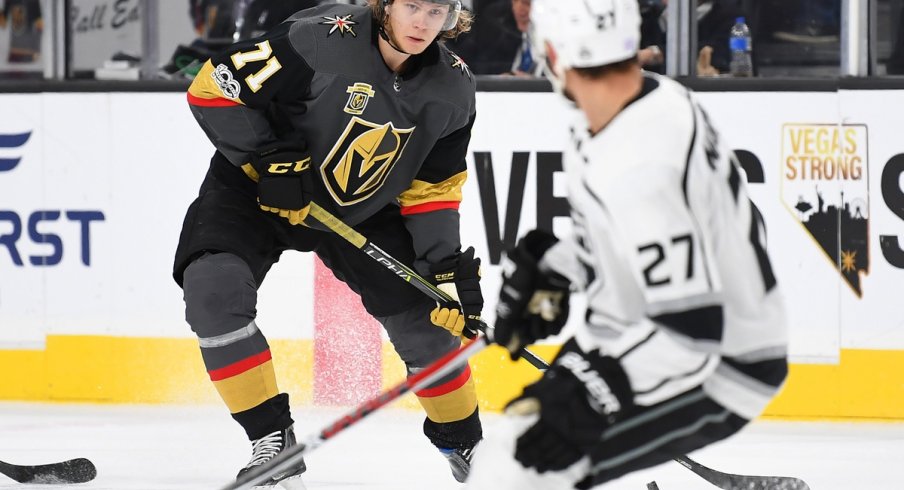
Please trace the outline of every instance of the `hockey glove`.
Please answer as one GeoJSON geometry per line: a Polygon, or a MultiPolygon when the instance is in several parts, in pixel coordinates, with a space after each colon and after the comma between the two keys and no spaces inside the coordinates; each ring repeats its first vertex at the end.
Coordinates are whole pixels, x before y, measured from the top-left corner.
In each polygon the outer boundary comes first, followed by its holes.
{"type": "Polygon", "coordinates": [[[311,166],[311,158],[302,149],[281,147],[272,147],[259,152],[252,157],[251,164],[258,175],[258,202],[262,210],[278,214],[294,225],[302,224],[310,210],[311,198],[313,194],[313,178],[311,166]]]}
{"type": "Polygon", "coordinates": [[[463,334],[468,338],[474,338],[479,331],[482,310],[484,302],[479,283],[480,277],[480,259],[475,257],[475,251],[472,246],[452,258],[430,265],[430,280],[435,285],[458,302],[439,304],[431,312],[431,322],[450,331],[455,337],[463,334]]]}
{"type": "Polygon", "coordinates": [[[517,353],[521,348],[538,340],[560,332],[566,321],[569,313],[570,283],[563,275],[550,271],[540,271],[538,265],[546,251],[558,241],[554,235],[541,230],[532,230],[520,240],[515,248],[507,252],[503,265],[503,282],[496,310],[497,316],[493,337],[493,341],[509,350],[513,360],[517,358],[517,353]]]}
{"type": "Polygon", "coordinates": [[[535,467],[538,472],[563,470],[589,454],[600,443],[604,430],[633,409],[633,392],[625,372],[615,358],[600,355],[599,351],[583,352],[573,338],[565,344],[552,365],[539,381],[525,388],[524,393],[507,406],[507,413],[526,415],[539,412],[539,420],[516,440],[515,457],[525,468],[535,467]]]}

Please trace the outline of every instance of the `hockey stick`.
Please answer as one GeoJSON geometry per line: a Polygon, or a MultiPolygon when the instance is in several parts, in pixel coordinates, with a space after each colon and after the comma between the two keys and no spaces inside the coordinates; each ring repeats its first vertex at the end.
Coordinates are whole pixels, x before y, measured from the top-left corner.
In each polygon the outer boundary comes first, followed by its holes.
{"type": "Polygon", "coordinates": [[[90,460],[83,458],[79,458],[61,462],[41,465],[16,465],[0,461],[0,472],[19,483],[42,484],[66,484],[83,483],[93,480],[97,473],[96,468],[90,460]]]}
{"type": "MultiPolygon", "coordinates": [[[[310,214],[315,219],[359,249],[407,282],[411,284],[434,300],[446,302],[455,302],[447,294],[419,275],[412,269],[390,255],[371,242],[364,236],[312,201],[310,214]]],[[[808,490],[807,485],[800,480],[788,477],[772,477],[733,475],[719,472],[706,467],[684,456],[679,456],[674,460],[714,485],[719,486],[719,482],[740,482],[740,484],[757,484],[757,482],[775,482],[781,484],[795,485],[797,481],[804,486],[780,486],[775,488],[783,490],[808,490]]],[[[518,354],[542,372],[549,368],[549,364],[526,348],[522,348],[518,354]]],[[[481,329],[485,331],[489,327],[481,321],[481,329]]],[[[749,490],[755,490],[769,488],[753,486],[749,490]]],[[[719,487],[724,489],[732,489],[736,487],[719,487]]],[[[738,489],[745,489],[749,487],[737,486],[738,489]]]]}
{"type": "Polygon", "coordinates": [[[744,475],[725,473],[709,468],[685,456],[678,456],[674,460],[715,486],[724,490],[809,490],[809,486],[802,480],[794,477],[744,475]]]}
{"type": "MultiPolygon", "coordinates": [[[[432,299],[445,303],[457,303],[457,301],[425,279],[412,269],[390,255],[371,242],[364,236],[350,227],[338,218],[312,201],[309,214],[325,226],[405,281],[412,285],[432,299]]],[[[549,365],[541,358],[526,348],[522,348],[519,352],[520,356],[535,367],[542,370],[547,369],[549,365]]],[[[480,328],[484,333],[492,337],[492,329],[485,323],[481,321],[480,328]]]]}
{"type": "Polygon", "coordinates": [[[241,479],[222,488],[222,490],[244,490],[269,479],[273,475],[289,469],[301,462],[304,455],[315,449],[331,438],[380,408],[411,391],[416,391],[435,382],[467,362],[468,358],[485,348],[487,344],[485,336],[478,336],[471,343],[459,350],[450,352],[416,374],[409,377],[394,387],[363,403],[316,434],[311,435],[297,444],[286,449],[269,462],[246,474],[241,479]]]}

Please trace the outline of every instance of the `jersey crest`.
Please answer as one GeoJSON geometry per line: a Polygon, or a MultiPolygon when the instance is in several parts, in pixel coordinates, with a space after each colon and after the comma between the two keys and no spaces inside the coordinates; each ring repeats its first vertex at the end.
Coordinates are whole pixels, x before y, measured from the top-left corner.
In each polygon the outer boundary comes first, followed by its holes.
{"type": "Polygon", "coordinates": [[[321,166],[321,175],[327,189],[338,204],[344,206],[352,205],[367,199],[377,191],[386,181],[394,165],[400,157],[415,128],[401,129],[397,128],[390,122],[383,124],[373,123],[357,117],[353,117],[321,166]]]}
{"type": "Polygon", "coordinates": [[[360,82],[356,82],[355,84],[348,87],[346,92],[349,94],[349,98],[343,110],[349,114],[356,115],[360,115],[363,113],[370,98],[374,96],[375,92],[370,84],[360,82]]]}
{"type": "Polygon", "coordinates": [[[352,16],[351,14],[342,16],[336,15],[332,17],[327,16],[323,17],[324,21],[319,23],[322,25],[328,25],[332,28],[328,31],[327,36],[331,36],[335,32],[339,32],[340,36],[344,37],[346,33],[350,34],[353,38],[357,36],[353,26],[357,25],[357,22],[350,20],[352,16]]]}

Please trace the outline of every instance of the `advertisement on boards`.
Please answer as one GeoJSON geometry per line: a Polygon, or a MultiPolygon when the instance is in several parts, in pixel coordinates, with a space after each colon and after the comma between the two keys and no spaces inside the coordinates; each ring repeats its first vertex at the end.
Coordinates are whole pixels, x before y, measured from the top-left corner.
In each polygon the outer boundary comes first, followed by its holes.
{"type": "MultiPolygon", "coordinates": [[[[183,317],[181,292],[169,276],[172,256],[184,213],[203,177],[212,148],[185,107],[184,93],[154,94],[42,94],[1,96],[5,113],[0,130],[0,342],[39,344],[46,333],[71,333],[128,336],[191,336],[183,317]]],[[[750,195],[765,217],[772,265],[787,302],[793,362],[835,363],[842,348],[903,349],[904,337],[895,291],[904,278],[904,193],[900,182],[904,167],[904,147],[897,135],[904,120],[882,109],[892,103],[904,105],[904,92],[862,92],[830,93],[696,93],[735,152],[748,178],[750,195]]],[[[531,228],[542,227],[563,235],[571,230],[561,160],[570,120],[578,116],[551,93],[478,93],[478,114],[468,155],[469,174],[461,207],[463,244],[475,246],[484,263],[485,316],[492,320],[502,252],[531,228]]],[[[274,267],[260,294],[259,312],[271,338],[312,338],[315,264],[310,254],[289,253],[274,267]]],[[[656,144],[656,134],[641,134],[636,144],[656,144]]],[[[581,311],[579,296],[571,311],[581,311]]]]}

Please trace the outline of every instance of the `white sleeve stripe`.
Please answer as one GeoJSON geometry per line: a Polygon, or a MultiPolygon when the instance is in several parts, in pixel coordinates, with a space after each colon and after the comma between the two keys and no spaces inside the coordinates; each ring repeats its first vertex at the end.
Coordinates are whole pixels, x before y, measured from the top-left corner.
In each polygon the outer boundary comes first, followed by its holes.
{"type": "Polygon", "coordinates": [[[627,325],[631,322],[625,319],[616,317],[608,312],[599,311],[593,309],[593,305],[589,305],[585,318],[586,323],[592,326],[606,326],[610,323],[614,323],[620,325],[627,325]]]}
{"type": "Polygon", "coordinates": [[[703,384],[704,391],[717,402],[743,417],[752,420],[761,414],[779,388],[767,385],[744,375],[721,362],[715,372],[703,384]]]}
{"type": "Polygon", "coordinates": [[[770,397],[776,392],[777,387],[768,384],[747,375],[736,369],[724,362],[720,362],[715,371],[714,377],[724,377],[739,385],[743,385],[746,389],[759,394],[765,397],[770,397]]]}
{"type": "MultiPolygon", "coordinates": [[[[634,393],[635,401],[638,405],[648,406],[664,401],[703,383],[704,379],[713,372],[719,361],[718,355],[712,352],[706,352],[695,345],[689,348],[686,342],[664,329],[658,328],[653,335],[645,335],[642,341],[621,356],[612,356],[618,359],[627,375],[634,393]]],[[[717,350],[717,343],[713,343],[711,350],[717,350]]]]}
{"type": "Polygon", "coordinates": [[[651,330],[649,334],[637,342],[634,346],[630,347],[621,354],[621,355],[616,358],[620,360],[627,356],[636,349],[642,345],[650,341],[650,340],[657,332],[657,330],[651,330]]]}
{"type": "Polygon", "coordinates": [[[674,377],[667,379],[654,389],[650,391],[636,393],[634,399],[636,404],[643,406],[652,406],[703,384],[707,378],[711,376],[714,368],[718,362],[718,357],[714,355],[710,355],[705,358],[702,366],[695,372],[689,372],[681,377],[674,377]]]}
{"type": "Polygon", "coordinates": [[[710,361],[708,357],[701,361],[700,365],[687,372],[674,375],[663,379],[656,385],[646,390],[635,392],[635,396],[647,395],[661,388],[667,384],[694,377],[704,370],[710,361]]]}

